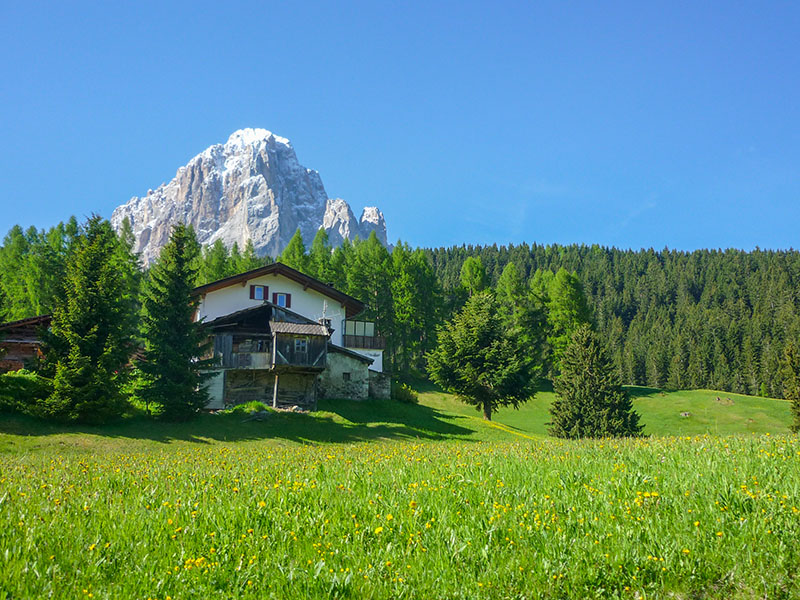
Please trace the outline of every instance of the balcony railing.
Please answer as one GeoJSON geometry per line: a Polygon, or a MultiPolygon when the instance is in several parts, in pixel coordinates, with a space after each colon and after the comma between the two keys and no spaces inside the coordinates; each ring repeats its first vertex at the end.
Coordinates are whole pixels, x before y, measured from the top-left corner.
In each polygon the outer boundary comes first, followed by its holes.
{"type": "Polygon", "coordinates": [[[380,336],[369,336],[347,335],[343,335],[345,348],[376,349],[385,349],[385,338],[380,336]]]}
{"type": "Polygon", "coordinates": [[[222,368],[247,369],[267,369],[271,368],[271,353],[267,352],[238,352],[220,356],[222,368]]]}

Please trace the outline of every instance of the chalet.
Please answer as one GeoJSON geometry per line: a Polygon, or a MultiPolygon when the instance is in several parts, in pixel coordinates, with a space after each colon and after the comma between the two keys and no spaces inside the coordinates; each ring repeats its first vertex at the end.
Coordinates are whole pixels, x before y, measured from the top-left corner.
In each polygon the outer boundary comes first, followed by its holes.
{"type": "Polygon", "coordinates": [[[49,327],[51,320],[51,315],[43,315],[0,324],[0,372],[17,370],[35,365],[42,358],[41,345],[41,331],[49,327]]]}
{"type": "MultiPolygon", "coordinates": [[[[195,319],[204,321],[208,332],[212,375],[207,384],[210,396],[209,409],[218,409],[256,399],[274,406],[314,407],[318,398],[347,398],[351,399],[386,398],[390,395],[390,379],[383,371],[384,339],[377,334],[374,323],[357,319],[364,309],[362,302],[330,286],[280,263],[273,264],[194,288],[192,293],[199,301],[195,319]]],[[[0,324],[0,372],[18,369],[34,364],[41,358],[41,330],[49,328],[51,317],[47,315],[0,324]]]]}
{"type": "Polygon", "coordinates": [[[356,319],[365,308],[362,302],[322,282],[280,263],[269,265],[195,288],[193,294],[200,297],[196,317],[208,326],[214,362],[213,375],[208,385],[211,400],[208,408],[219,408],[258,399],[276,406],[314,407],[318,397],[363,399],[370,397],[389,397],[389,377],[382,372],[384,340],[378,336],[373,323],[356,319]]]}

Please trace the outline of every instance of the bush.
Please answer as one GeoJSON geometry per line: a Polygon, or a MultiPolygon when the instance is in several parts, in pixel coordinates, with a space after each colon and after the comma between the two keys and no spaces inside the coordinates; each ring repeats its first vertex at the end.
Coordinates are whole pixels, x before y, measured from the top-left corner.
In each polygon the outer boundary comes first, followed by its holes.
{"type": "Polygon", "coordinates": [[[24,370],[11,372],[0,375],[0,412],[13,412],[32,415],[38,414],[38,409],[43,401],[52,393],[53,386],[51,380],[41,377],[37,373],[24,370]]]}
{"type": "Polygon", "coordinates": [[[223,411],[225,414],[242,415],[247,415],[259,412],[274,412],[273,409],[262,402],[258,401],[251,401],[246,403],[236,405],[223,411]]]}
{"type": "Polygon", "coordinates": [[[416,391],[411,388],[408,384],[396,382],[392,382],[392,387],[391,396],[393,400],[405,403],[414,404],[418,403],[418,395],[416,391]]]}

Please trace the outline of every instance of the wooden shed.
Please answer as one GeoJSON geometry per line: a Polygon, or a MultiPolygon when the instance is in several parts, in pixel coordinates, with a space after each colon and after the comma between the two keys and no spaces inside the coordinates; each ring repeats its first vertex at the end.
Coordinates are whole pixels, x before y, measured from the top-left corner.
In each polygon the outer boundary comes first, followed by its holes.
{"type": "Polygon", "coordinates": [[[207,324],[212,341],[213,353],[216,364],[209,388],[211,400],[208,408],[219,408],[256,400],[278,407],[298,406],[305,409],[313,409],[316,405],[316,379],[325,368],[327,361],[327,343],[331,332],[327,325],[313,322],[283,307],[265,301],[260,305],[221,317],[207,324]]]}
{"type": "Polygon", "coordinates": [[[41,333],[50,326],[51,315],[42,315],[0,324],[0,372],[12,371],[36,365],[42,357],[41,346],[41,333]]]}

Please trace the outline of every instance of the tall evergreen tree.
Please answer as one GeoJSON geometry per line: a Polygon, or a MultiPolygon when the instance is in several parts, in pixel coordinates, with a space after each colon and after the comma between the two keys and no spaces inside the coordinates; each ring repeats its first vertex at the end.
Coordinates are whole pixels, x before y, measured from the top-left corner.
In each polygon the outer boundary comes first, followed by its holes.
{"type": "Polygon", "coordinates": [[[308,269],[308,257],[300,229],[298,228],[286,247],[277,260],[282,263],[300,272],[307,273],[308,269]]]}
{"type": "Polygon", "coordinates": [[[392,269],[391,290],[393,310],[393,348],[398,355],[393,361],[395,368],[405,372],[412,366],[412,362],[420,363],[434,338],[441,298],[440,290],[427,256],[422,250],[412,251],[408,244],[398,241],[392,252],[392,269]]]}
{"type": "Polygon", "coordinates": [[[521,304],[525,295],[526,290],[518,269],[514,262],[508,262],[504,268],[495,288],[497,300],[500,306],[501,310],[511,317],[521,304]]]}
{"type": "Polygon", "coordinates": [[[229,270],[229,252],[221,240],[217,239],[213,244],[204,248],[202,254],[202,259],[197,280],[202,284],[222,279],[231,274],[229,270]]]}
{"type": "Polygon", "coordinates": [[[186,420],[207,404],[207,392],[202,385],[206,377],[202,371],[209,363],[197,359],[205,350],[203,344],[206,337],[201,324],[192,320],[199,300],[191,294],[196,274],[194,268],[196,247],[191,230],[181,224],[174,228],[168,243],[162,250],[150,273],[142,303],[142,333],[145,343],[144,358],[136,364],[140,372],[139,393],[148,405],[157,404],[162,407],[162,417],[168,420],[186,420]]]}
{"type": "Polygon", "coordinates": [[[503,406],[517,407],[534,395],[540,367],[533,359],[527,348],[513,332],[507,329],[493,294],[487,291],[472,296],[461,311],[449,322],[439,329],[437,347],[427,355],[429,374],[435,382],[456,395],[461,401],[474,406],[483,412],[483,419],[490,420],[493,413],[503,406]]]}
{"type": "Polygon", "coordinates": [[[391,344],[394,332],[393,315],[394,311],[391,284],[393,278],[391,257],[386,249],[378,240],[373,231],[366,241],[356,240],[352,248],[352,256],[346,267],[347,287],[348,293],[366,304],[363,318],[373,320],[379,333],[387,338],[388,354],[392,354],[391,344]]]}
{"type": "Polygon", "coordinates": [[[121,390],[127,376],[127,365],[132,351],[133,315],[130,311],[128,282],[120,271],[117,259],[120,242],[109,222],[93,215],[84,226],[67,261],[63,295],[57,300],[53,314],[51,330],[46,339],[48,358],[54,369],[54,392],[45,402],[41,411],[47,415],[68,420],[88,422],[104,422],[120,416],[127,405],[121,390]]]}
{"type": "Polygon", "coordinates": [[[126,216],[122,222],[118,235],[119,241],[114,257],[114,262],[123,280],[123,287],[126,292],[123,298],[129,305],[128,312],[132,314],[137,313],[139,309],[139,298],[142,280],[142,274],[139,255],[133,251],[135,243],[135,236],[130,225],[130,220],[126,216]]]}
{"type": "Polygon", "coordinates": [[[487,277],[486,270],[480,258],[471,256],[464,261],[461,269],[460,276],[461,285],[466,289],[471,296],[485,289],[487,285],[487,277]]]}
{"type": "Polygon", "coordinates": [[[549,328],[548,343],[552,352],[552,365],[554,373],[559,373],[561,357],[574,332],[583,325],[591,323],[591,312],[580,281],[576,273],[571,273],[562,267],[555,275],[548,288],[547,315],[547,320],[549,328]]]}
{"type": "Polygon", "coordinates": [[[332,258],[332,253],[327,232],[324,228],[320,228],[315,235],[309,252],[308,261],[308,267],[309,275],[327,284],[334,283],[335,275],[331,262],[332,258]]]}
{"type": "Polygon", "coordinates": [[[615,370],[599,337],[588,324],[584,324],[574,332],[562,356],[560,376],[553,382],[557,397],[551,405],[550,412],[553,420],[547,425],[551,435],[566,438],[639,436],[643,427],[639,425],[639,415],[633,410],[631,400],[621,386],[615,370]]]}

